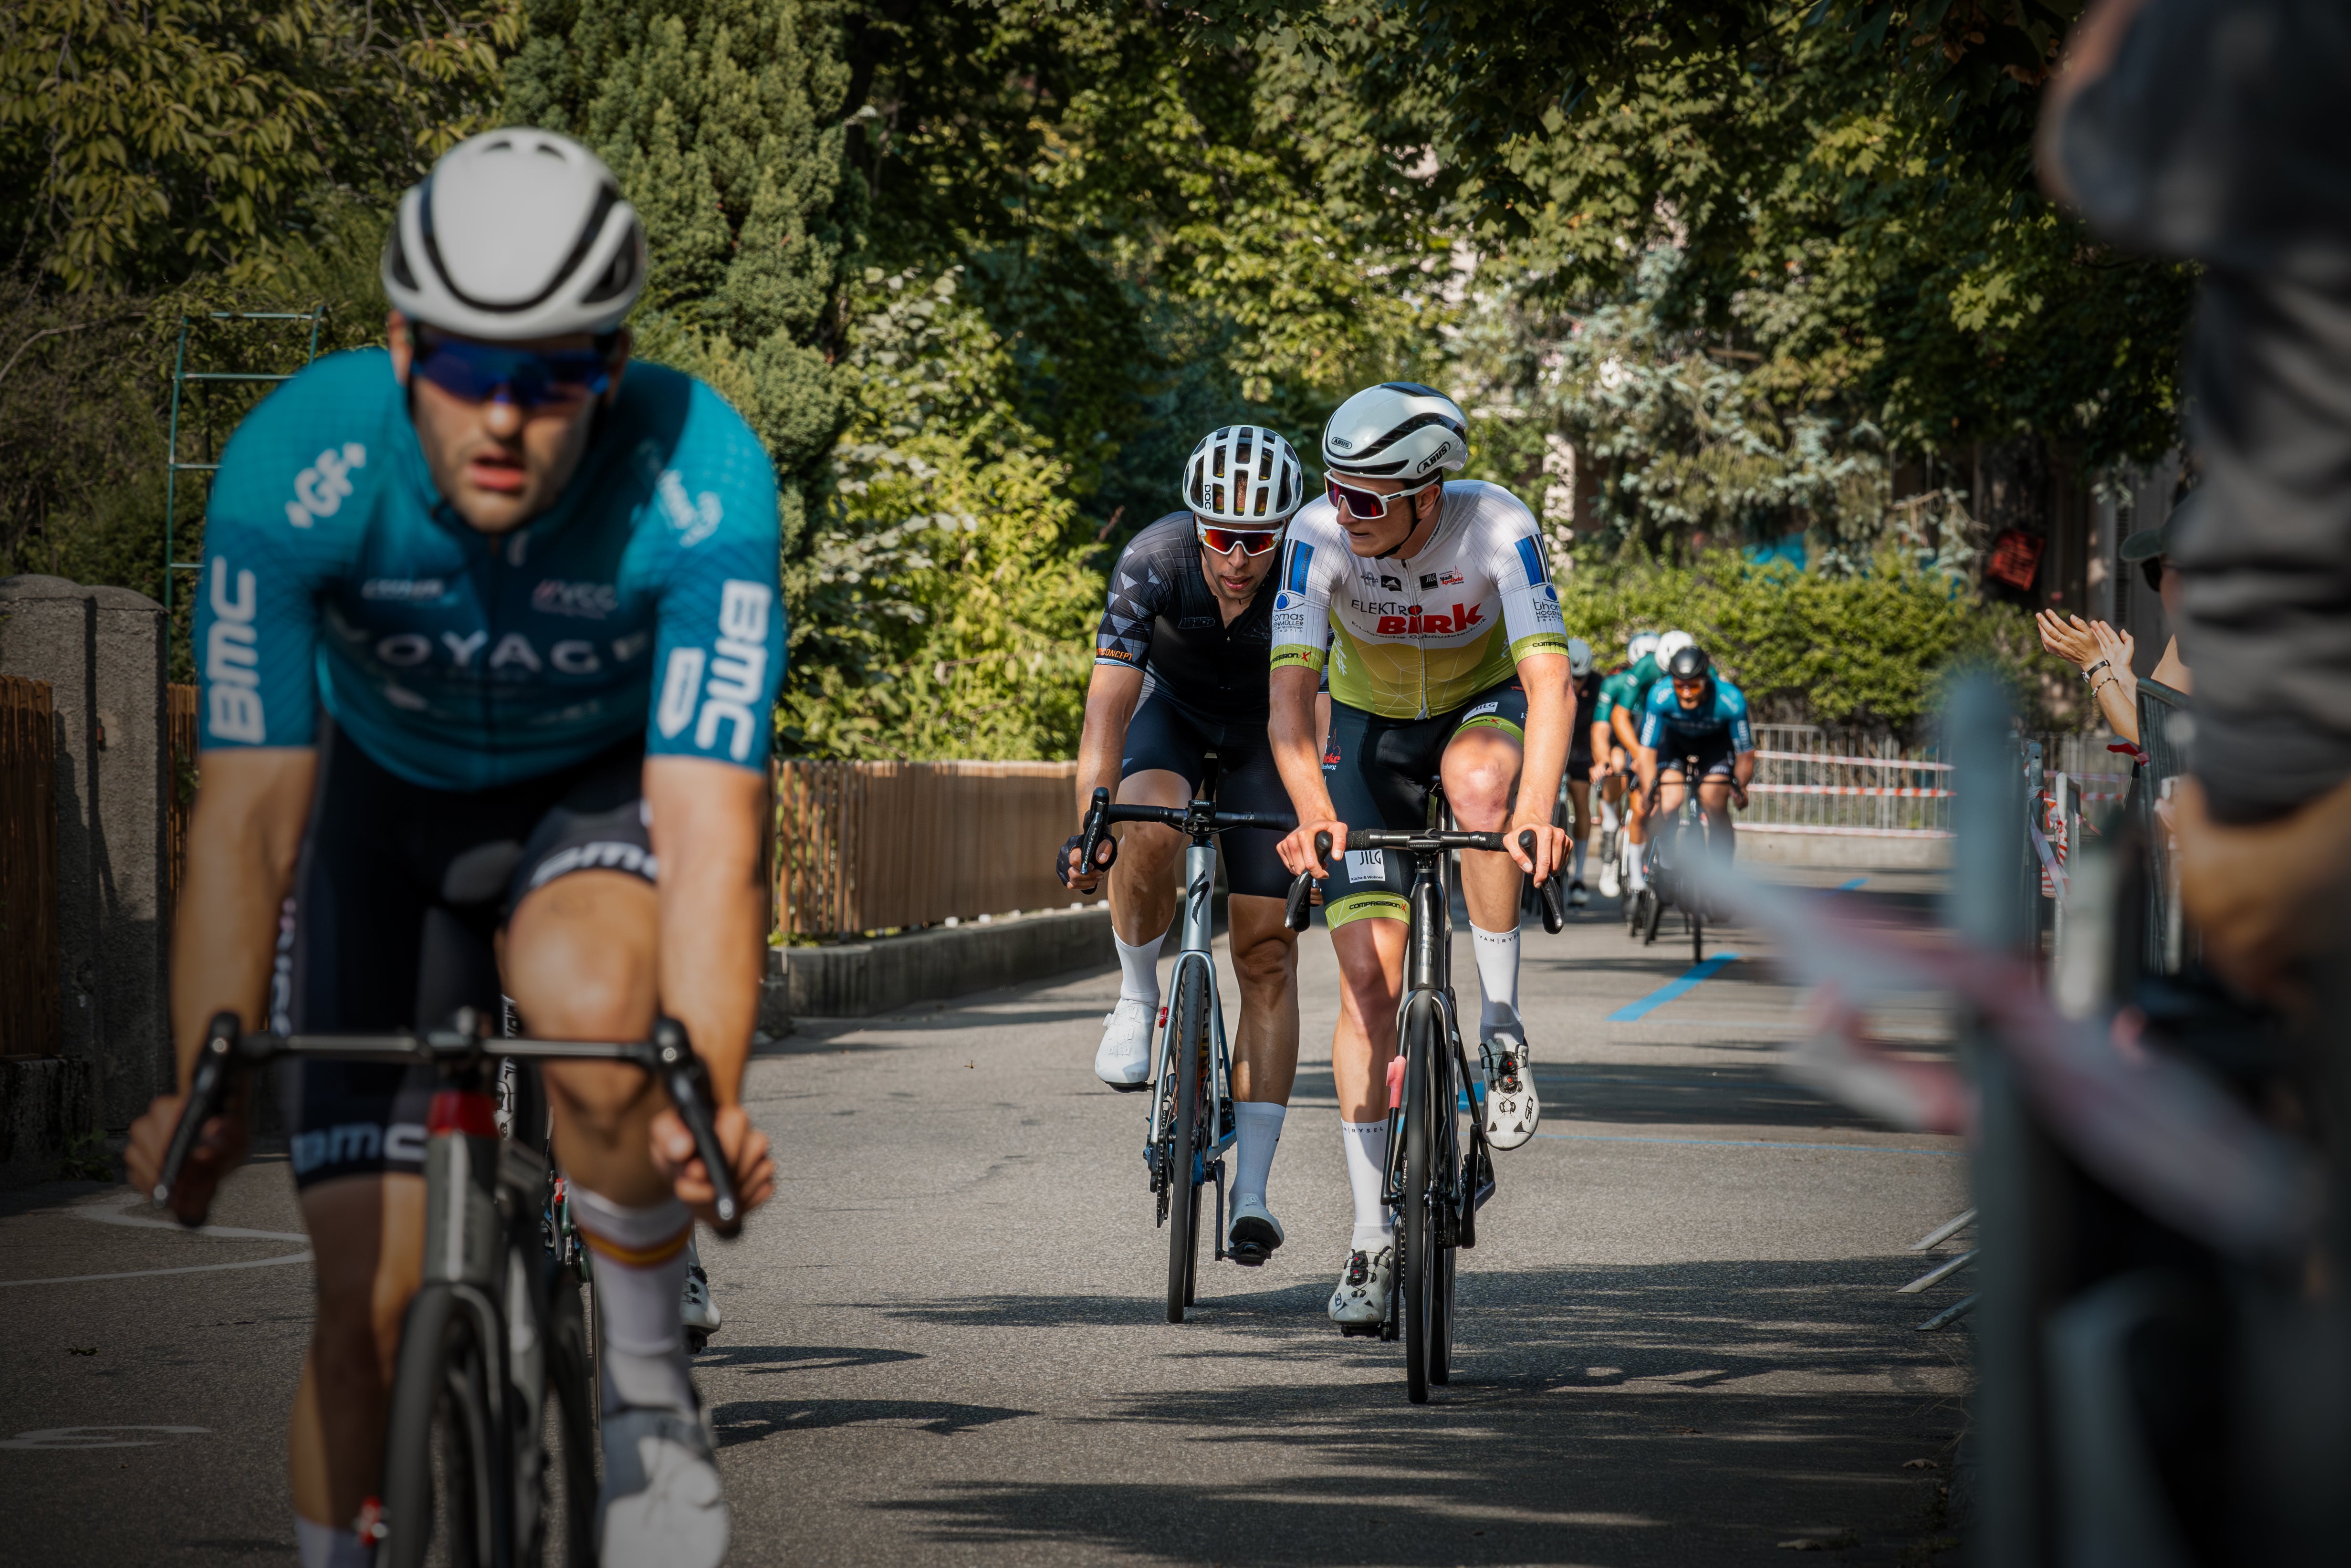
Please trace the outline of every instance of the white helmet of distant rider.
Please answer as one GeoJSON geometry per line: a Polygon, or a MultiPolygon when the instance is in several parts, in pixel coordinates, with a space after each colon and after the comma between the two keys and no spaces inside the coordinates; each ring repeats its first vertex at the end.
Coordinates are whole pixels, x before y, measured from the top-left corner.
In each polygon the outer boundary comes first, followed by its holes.
{"type": "Polygon", "coordinates": [[[1412,488],[1433,475],[1461,470],[1468,461],[1469,447],[1466,417],[1457,402],[1431,387],[1416,382],[1390,382],[1366,388],[1345,400],[1332,415],[1323,431],[1321,454],[1324,466],[1333,477],[1395,478],[1412,488]]]}
{"type": "Polygon", "coordinates": [[[583,333],[601,336],[616,330],[643,287],[648,256],[643,228],[607,165],[580,142],[550,131],[512,127],[473,136],[443,154],[427,178],[403,193],[383,254],[381,277],[392,307],[410,320],[465,338],[512,342],[583,333]]]}
{"type": "Polygon", "coordinates": [[[1184,503],[1201,522],[1244,529],[1279,529],[1305,501],[1303,466],[1296,452],[1280,434],[1262,427],[1238,423],[1219,428],[1199,441],[1186,463],[1182,486],[1184,503]]]}
{"type": "Polygon", "coordinates": [[[1570,637],[1567,650],[1571,674],[1573,678],[1581,679],[1591,674],[1595,663],[1594,653],[1590,643],[1580,637],[1570,637]]]}
{"type": "Polygon", "coordinates": [[[1667,668],[1674,654],[1681,649],[1695,645],[1695,638],[1689,633],[1679,629],[1667,632],[1659,640],[1652,656],[1660,673],[1667,668]]]}
{"type": "Polygon", "coordinates": [[[1628,664],[1637,664],[1643,657],[1655,650],[1660,639],[1657,632],[1645,631],[1634,634],[1628,642],[1626,652],[1628,664]]]}

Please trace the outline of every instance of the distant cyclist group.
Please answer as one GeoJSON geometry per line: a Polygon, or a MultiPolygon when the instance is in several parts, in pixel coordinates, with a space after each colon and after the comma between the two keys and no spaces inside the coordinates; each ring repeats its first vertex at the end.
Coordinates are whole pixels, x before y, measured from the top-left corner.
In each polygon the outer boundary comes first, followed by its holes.
{"type": "MultiPolygon", "coordinates": [[[[247,1147],[242,1096],[183,1115],[197,1070],[248,1030],[298,1063],[287,1083],[292,1171],[316,1254],[318,1311],[287,1437],[298,1549],[305,1568],[360,1568],[386,1545],[386,1432],[410,1301],[480,1274],[426,1252],[464,1233],[426,1195],[466,1192],[465,1150],[495,1134],[470,1067],[496,1040],[449,1043],[444,1020],[510,1019],[539,1041],[640,1043],[598,1061],[539,1051],[553,1239],[577,1235],[594,1281],[593,1372],[603,1465],[591,1518],[594,1559],[610,1565],[716,1563],[729,1520],[685,1347],[716,1322],[691,1249],[695,1219],[732,1225],[772,1193],[773,1164],[739,1103],[764,964],[766,769],[787,646],[773,465],[746,422],[702,381],[632,359],[625,319],[647,277],[647,237],[607,167],[566,137],[507,129],[458,144],[401,201],[382,259],[389,347],[329,357],[276,390],[224,453],[208,509],[195,626],[203,769],[173,939],[172,1010],[182,1079],[132,1129],[131,1176],[193,1224],[247,1147]],[[441,1066],[392,1064],[331,1041],[439,1030],[441,1066]],[[703,1071],[714,1116],[685,1103],[703,1071]]],[[[1342,977],[1332,1059],[1354,1220],[1329,1315],[1355,1329],[1385,1316],[1395,1270],[1390,1113],[1415,870],[1402,850],[1347,849],[1351,832],[1424,830],[1439,811],[1496,848],[1461,851],[1460,881],[1480,983],[1481,1150],[1523,1145],[1541,1122],[1518,990],[1524,885],[1563,875],[1580,905],[1594,800],[1603,820],[1601,892],[1644,886],[1646,827],[1692,787],[1719,817],[1754,767],[1744,699],[1685,634],[1635,638],[1613,674],[1566,628],[1542,528],[1500,486],[1458,477],[1471,455],[1463,411],[1431,387],[1388,382],[1346,399],[1322,433],[1319,496],[1291,444],[1270,429],[1231,424],[1202,439],[1180,476],[1181,507],[1139,532],[1112,569],[1077,768],[1081,818],[1101,789],[1124,806],[1186,807],[1203,788],[1259,823],[1223,835],[1240,1021],[1228,1074],[1237,1169],[1222,1244],[1239,1263],[1262,1263],[1286,1239],[1265,1195],[1298,1064],[1296,935],[1284,892],[1316,882],[1342,977]]],[[[1093,1067],[1117,1090],[1151,1088],[1159,948],[1176,901],[1177,831],[1157,821],[1083,836],[1056,854],[1064,883],[1109,890],[1122,981],[1093,1067]]]]}

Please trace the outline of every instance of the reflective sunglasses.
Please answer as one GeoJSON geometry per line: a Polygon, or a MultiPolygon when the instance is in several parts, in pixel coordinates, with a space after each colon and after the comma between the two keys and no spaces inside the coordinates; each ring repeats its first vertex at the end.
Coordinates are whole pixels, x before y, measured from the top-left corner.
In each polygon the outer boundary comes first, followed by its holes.
{"type": "Polygon", "coordinates": [[[1249,557],[1259,556],[1279,548],[1283,538],[1283,529],[1239,529],[1207,524],[1198,519],[1196,514],[1196,537],[1211,551],[1223,555],[1238,549],[1249,557]]]}
{"type": "Polygon", "coordinates": [[[601,394],[611,386],[611,371],[606,356],[591,349],[553,351],[525,350],[421,331],[416,334],[415,372],[455,397],[475,403],[501,395],[526,411],[601,394]]]}
{"type": "Polygon", "coordinates": [[[1393,495],[1384,495],[1344,484],[1334,477],[1326,479],[1327,494],[1334,506],[1361,520],[1374,520],[1385,515],[1388,506],[1394,501],[1408,499],[1443,482],[1441,476],[1393,495]]]}

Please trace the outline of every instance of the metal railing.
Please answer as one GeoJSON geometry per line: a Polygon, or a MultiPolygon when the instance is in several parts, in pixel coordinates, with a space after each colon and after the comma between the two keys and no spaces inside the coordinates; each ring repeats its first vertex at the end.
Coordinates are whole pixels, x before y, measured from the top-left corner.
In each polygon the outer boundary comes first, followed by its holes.
{"type": "Polygon", "coordinates": [[[1892,736],[1833,737],[1818,727],[1784,725],[1756,726],[1758,762],[1747,809],[1736,821],[1740,829],[1846,836],[1939,838],[1950,836],[1950,768],[1924,748],[1904,748],[1892,736]]]}

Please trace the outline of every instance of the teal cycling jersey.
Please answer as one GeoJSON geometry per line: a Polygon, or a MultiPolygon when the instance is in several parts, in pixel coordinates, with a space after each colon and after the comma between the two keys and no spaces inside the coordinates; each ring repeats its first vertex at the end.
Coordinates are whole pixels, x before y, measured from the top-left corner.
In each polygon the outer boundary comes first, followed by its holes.
{"type": "Polygon", "coordinates": [[[1667,750],[1682,745],[1719,744],[1727,734],[1730,751],[1740,754],[1755,749],[1747,701],[1737,686],[1715,675],[1694,710],[1683,709],[1670,680],[1659,680],[1650,687],[1643,708],[1638,738],[1645,749],[1667,750]]]}
{"type": "Polygon", "coordinates": [[[427,788],[475,790],[537,777],[581,761],[642,730],[648,753],[764,768],[785,655],[776,487],[770,460],[742,418],[702,382],[655,364],[629,365],[575,475],[552,508],[510,532],[493,536],[470,528],[437,492],[387,352],[371,350],[322,359],[276,390],[239,427],[224,454],[208,507],[194,628],[203,747],[310,747],[322,708],[343,736],[395,775],[427,788]]]}
{"type": "Polygon", "coordinates": [[[1607,722],[1615,707],[1624,707],[1633,714],[1637,723],[1647,691],[1659,676],[1654,658],[1645,654],[1640,661],[1609,674],[1602,683],[1592,716],[1593,722],[1607,722]]]}

